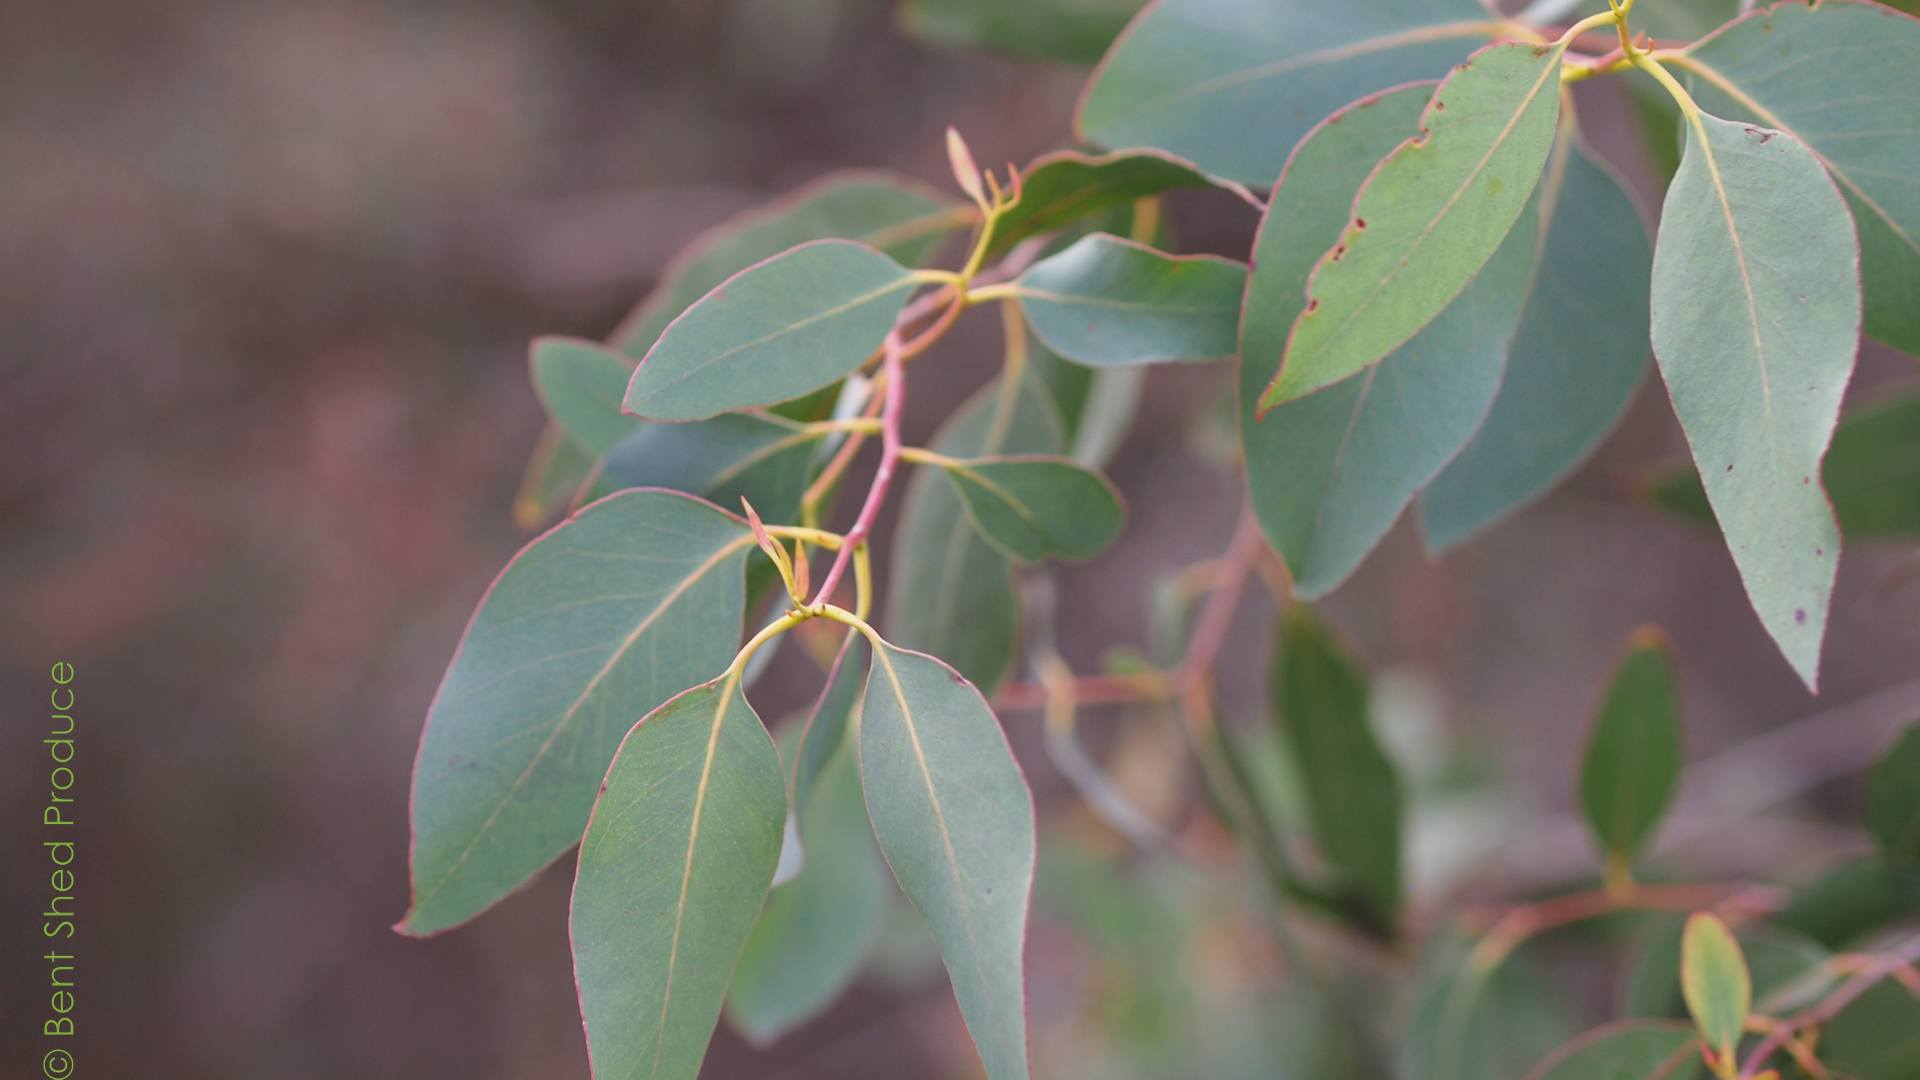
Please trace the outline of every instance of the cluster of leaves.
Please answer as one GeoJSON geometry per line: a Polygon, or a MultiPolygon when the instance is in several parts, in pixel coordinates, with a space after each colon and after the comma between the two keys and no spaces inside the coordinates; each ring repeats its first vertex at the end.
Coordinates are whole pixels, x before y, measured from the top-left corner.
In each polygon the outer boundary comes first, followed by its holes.
{"type": "MultiPolygon", "coordinates": [[[[1164,660],[1078,678],[1038,639],[1027,654],[1060,769],[1124,832],[1152,834],[1070,740],[1076,703],[1156,702],[1186,717],[1208,793],[1280,897],[1379,942],[1405,937],[1404,779],[1371,730],[1366,672],[1307,605],[1344,582],[1410,506],[1435,553],[1464,543],[1562,482],[1612,429],[1644,377],[1650,341],[1695,465],[1648,479],[1650,501],[1720,528],[1761,622],[1808,686],[1815,684],[1841,539],[1920,535],[1920,395],[1908,391],[1839,419],[1862,334],[1920,353],[1920,22],[1863,0],[1793,1],[1736,18],[1732,0],[1542,1],[1511,19],[1469,0],[1169,0],[1062,5],[909,0],[902,22],[933,39],[1079,62],[1104,54],[1077,116],[1080,135],[1111,153],[1057,152],[996,177],[948,134],[959,201],[884,173],[840,173],[703,238],[606,343],[544,338],[532,348],[532,381],[551,418],[515,508],[529,526],[572,512],[517,555],[482,598],[429,712],[414,777],[411,935],[469,921],[578,844],[570,929],[590,1056],[598,1076],[694,1076],[722,1012],[752,1038],[773,1038],[830,1003],[860,969],[894,881],[926,921],[989,1076],[1029,1074],[1023,955],[1038,855],[1033,800],[989,701],[1014,669],[1023,627],[1019,578],[1102,552],[1124,529],[1122,500],[1099,470],[1126,432],[1146,364],[1236,363],[1237,430],[1250,510],[1198,621],[1177,614],[1164,660]],[[1274,744],[1257,746],[1212,718],[1207,676],[1237,590],[1268,559],[1289,608],[1277,637],[1274,744]],[[1655,238],[1619,177],[1584,144],[1568,85],[1613,72],[1644,75],[1640,112],[1666,154],[1680,146],[1655,238]],[[912,363],[979,306],[998,306],[1006,338],[1004,369],[921,446],[907,445],[900,421],[912,363]],[[1247,261],[1170,253],[1158,198],[1189,187],[1225,191],[1258,217],[1247,261]],[[773,645],[792,638],[823,660],[824,690],[777,745],[745,694],[773,645]],[[869,536],[909,467],[882,615],[875,620],[869,536]],[[845,531],[826,529],[860,450],[878,441],[880,459],[845,531]],[[1300,791],[1283,809],[1260,778],[1264,753],[1292,761],[1300,791]],[[957,270],[927,265],[956,233],[969,238],[957,270]]],[[[1911,733],[1868,783],[1868,823],[1886,849],[1783,905],[1701,887],[1640,885],[1633,867],[1678,781],[1682,756],[1675,679],[1663,647],[1638,640],[1605,701],[1581,777],[1581,802],[1606,855],[1603,888],[1514,909],[1476,942],[1434,940],[1403,1041],[1407,1077],[1498,1077],[1539,1057],[1486,1013],[1505,994],[1506,957],[1535,934],[1602,913],[1710,909],[1648,948],[1645,1017],[1689,1009],[1697,1027],[1642,1021],[1597,1032],[1539,1066],[1542,1078],[1679,1076],[1694,1063],[1743,1078],[1786,1058],[1813,1075],[1908,1076],[1844,1063],[1900,1052],[1881,1022],[1914,951],[1829,955],[1919,908],[1920,748],[1911,733]]]]}

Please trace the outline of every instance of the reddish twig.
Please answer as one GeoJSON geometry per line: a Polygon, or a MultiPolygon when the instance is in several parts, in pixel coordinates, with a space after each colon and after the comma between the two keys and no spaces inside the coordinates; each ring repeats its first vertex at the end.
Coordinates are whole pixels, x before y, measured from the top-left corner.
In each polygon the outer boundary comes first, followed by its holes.
{"type": "Polygon", "coordinates": [[[905,387],[904,366],[901,341],[897,330],[889,333],[882,346],[883,358],[884,399],[880,416],[882,423],[882,454],[865,501],[855,522],[846,534],[839,550],[813,601],[815,607],[830,600],[858,548],[868,540],[898,465],[902,446],[901,427],[905,387]]]}
{"type": "Polygon", "coordinates": [[[1819,1003],[1782,1022],[1755,1047],[1738,1074],[1744,1080],[1756,1076],[1772,1054],[1786,1045],[1796,1032],[1828,1022],[1881,981],[1915,964],[1920,962],[1920,936],[1916,936],[1894,949],[1881,955],[1819,1003]]]}

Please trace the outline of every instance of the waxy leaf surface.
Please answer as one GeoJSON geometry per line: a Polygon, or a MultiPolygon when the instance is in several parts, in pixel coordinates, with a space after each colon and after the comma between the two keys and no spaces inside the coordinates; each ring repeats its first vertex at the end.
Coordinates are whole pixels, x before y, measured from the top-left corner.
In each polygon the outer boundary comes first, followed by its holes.
{"type": "Polygon", "coordinates": [[[579,840],[608,761],[634,720],[690,684],[724,669],[738,647],[743,613],[743,568],[754,541],[743,523],[703,502],[669,492],[636,490],[594,504],[524,548],[497,578],[481,602],[431,705],[412,787],[412,906],[400,927],[405,933],[428,934],[466,921],[501,899],[579,840]]]}
{"type": "Polygon", "coordinates": [[[1653,631],[1638,635],[1618,668],[1596,716],[1583,761],[1580,782],[1581,805],[1587,821],[1608,857],[1626,866],[1640,851],[1672,799],[1684,761],[1679,697],[1674,667],[1662,637],[1653,631]]]}
{"type": "Polygon", "coordinates": [[[1026,928],[1036,857],[1034,814],[1030,792],[994,715],[980,692],[935,657],[878,643],[858,727],[858,752],[868,812],[882,851],[899,884],[927,921],[945,962],[962,1013],[991,1080],[1009,1080],[1028,1076],[1024,966],[1026,928]]]}
{"type": "Polygon", "coordinates": [[[886,255],[854,242],[831,240],[805,244],[744,270],[710,292],[669,325],[635,371],[624,401],[628,411],[642,418],[677,421],[702,419],[731,410],[780,402],[818,390],[853,371],[874,354],[891,328],[914,283],[911,274],[886,255]]]}
{"type": "Polygon", "coordinates": [[[645,424],[625,438],[605,456],[598,485],[602,492],[632,487],[665,487],[701,495],[719,506],[738,508],[743,496],[769,524],[798,524],[800,499],[807,484],[820,439],[797,424],[771,416],[727,414],[704,421],[682,424],[645,424]]]}
{"type": "Polygon", "coordinates": [[[1051,232],[1147,197],[1178,189],[1221,187],[1256,205],[1258,200],[1242,185],[1211,177],[1191,163],[1164,152],[1149,150],[1125,150],[1096,156],[1073,151],[1056,152],[1037,159],[1021,171],[1021,198],[998,219],[989,250],[998,253],[1033,235],[1051,232]]]}
{"type": "Polygon", "coordinates": [[[1711,503],[1759,619],[1804,681],[1814,687],[1841,541],[1821,479],[1821,466],[1855,360],[1860,328],[1860,290],[1854,230],[1844,202],[1814,156],[1790,135],[1703,115],[1689,126],[1685,158],[1667,194],[1654,259],[1651,329],[1655,354],[1711,503]]]}
{"type": "Polygon", "coordinates": [[[1018,280],[1018,299],[1033,331],[1051,350],[1070,360],[1095,366],[1222,358],[1234,354],[1238,315],[1247,275],[1244,265],[1212,256],[1170,256],[1142,245],[1105,234],[1093,234],[1028,269],[1018,280]]]}
{"type": "Polygon", "coordinates": [[[725,998],[730,977],[762,905],[778,861],[787,809],[785,782],[777,750],[733,678],[720,678],[682,693],[642,719],[621,744],[582,840],[570,912],[570,935],[583,1020],[594,1077],[696,1077],[725,998]]]}
{"type": "Polygon", "coordinates": [[[552,337],[536,340],[531,351],[530,361],[533,384],[549,416],[575,444],[593,458],[604,454],[643,423],[621,412],[621,402],[634,369],[630,360],[593,342],[552,337]]]}
{"type": "MultiPolygon", "coordinates": [[[[1313,270],[1306,286],[1307,303],[1297,316],[1273,382],[1260,399],[1261,411],[1344,379],[1383,358],[1423,328],[1462,291],[1501,246],[1528,205],[1553,147],[1559,117],[1561,49],[1514,43],[1484,48],[1440,83],[1420,121],[1421,131],[1387,156],[1359,190],[1350,221],[1313,270]]],[[[1275,363],[1275,357],[1251,357],[1256,363],[1275,363]]]]}
{"type": "Polygon", "coordinates": [[[1472,0],[1370,0],[1364,3],[1274,3],[1267,0],[1163,0],[1150,6],[1117,42],[1093,78],[1077,117],[1077,128],[1089,140],[1110,147],[1154,146],[1182,156],[1213,174],[1258,187],[1273,182],[1294,144],[1323,118],[1363,96],[1415,79],[1440,77],[1499,29],[1487,10],[1472,0]]]}
{"type": "Polygon", "coordinates": [[[1034,563],[1046,558],[1087,559],[1105,549],[1120,533],[1126,515],[1116,489],[1102,476],[1065,458],[1037,457],[976,458],[946,466],[946,474],[966,505],[969,517],[984,537],[1018,561],[1034,563]]]}

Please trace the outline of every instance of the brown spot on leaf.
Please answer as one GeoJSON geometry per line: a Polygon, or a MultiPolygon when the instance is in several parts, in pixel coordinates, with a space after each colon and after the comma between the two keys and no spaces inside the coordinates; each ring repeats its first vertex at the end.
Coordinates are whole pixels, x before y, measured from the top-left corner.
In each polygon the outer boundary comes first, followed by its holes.
{"type": "Polygon", "coordinates": [[[1440,111],[1444,111],[1445,107],[1446,107],[1444,101],[1437,99],[1433,101],[1433,110],[1437,112],[1440,111]]]}
{"type": "Polygon", "coordinates": [[[1367,227],[1366,219],[1357,217],[1354,220],[1354,228],[1359,231],[1364,231],[1367,227]]]}
{"type": "Polygon", "coordinates": [[[1795,614],[1795,623],[1803,626],[1806,622],[1807,616],[1805,609],[1796,609],[1795,614]]]}
{"type": "Polygon", "coordinates": [[[1317,297],[1310,300],[1305,309],[1305,314],[1310,316],[1314,314],[1319,304],[1319,300],[1317,297]]]}

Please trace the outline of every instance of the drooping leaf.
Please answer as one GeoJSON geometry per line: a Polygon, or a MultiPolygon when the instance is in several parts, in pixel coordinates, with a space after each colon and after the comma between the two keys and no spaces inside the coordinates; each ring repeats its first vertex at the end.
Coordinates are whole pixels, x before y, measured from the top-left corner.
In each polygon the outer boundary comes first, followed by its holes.
{"type": "Polygon", "coordinates": [[[882,851],[901,887],[926,919],[945,961],[958,1003],[991,1079],[1006,1080],[1028,1076],[1024,971],[1026,925],[1036,856],[1033,806],[1028,788],[997,721],[982,695],[949,666],[932,657],[875,641],[873,665],[858,726],[859,762],[869,815],[882,851]]]}
{"type": "Polygon", "coordinates": [[[1307,301],[1296,318],[1282,357],[1252,356],[1250,361],[1278,368],[1272,384],[1260,397],[1261,411],[1332,384],[1368,367],[1398,348],[1448,306],[1498,250],[1528,206],[1553,147],[1560,109],[1560,67],[1564,49],[1509,43],[1483,48],[1439,85],[1420,121],[1420,131],[1384,158],[1358,191],[1351,221],[1313,269],[1306,286],[1307,301]]]}
{"type": "MultiPolygon", "coordinates": [[[[1821,474],[1845,539],[1902,539],[1920,537],[1920,393],[1907,392],[1848,412],[1839,422],[1821,474]]],[[[1653,505],[1693,521],[1712,525],[1713,514],[1697,472],[1690,465],[1661,471],[1646,481],[1641,493],[1653,505]]]]}
{"type": "Polygon", "coordinates": [[[1892,745],[1879,756],[1867,773],[1862,790],[1862,810],[1867,828],[1890,858],[1920,864],[1920,723],[1906,728],[1892,745]]]}
{"type": "Polygon", "coordinates": [[[1051,349],[1069,360],[1096,365],[1215,359],[1232,355],[1246,271],[1242,264],[1211,256],[1169,256],[1148,247],[1105,234],[1094,234],[1029,268],[1017,282],[1018,300],[1035,334],[1051,349]]]}
{"type": "Polygon", "coordinates": [[[695,1077],[721,1010],[731,973],[755,922],[779,857],[787,798],[777,750],[733,678],[721,678],[686,690],[635,724],[614,758],[582,841],[568,922],[582,1016],[595,1077],[695,1077]]]}
{"type": "Polygon", "coordinates": [[[1845,948],[1891,925],[1920,916],[1920,867],[1899,863],[1877,854],[1843,863],[1794,892],[1786,909],[1774,917],[1777,924],[1804,934],[1828,948],[1845,948]]]}
{"type": "Polygon", "coordinates": [[[1648,324],[1651,246],[1646,227],[1623,182],[1571,138],[1563,137],[1539,192],[1545,233],[1526,306],[1513,340],[1499,392],[1481,429],[1419,497],[1423,536],[1432,551],[1445,552],[1551,489],[1577,467],[1612,429],[1629,404],[1649,365],[1648,324]]]}
{"type": "Polygon", "coordinates": [[[893,324],[915,282],[912,275],[889,257],[869,247],[846,241],[827,240],[807,243],[741,271],[691,306],[669,325],[635,371],[625,397],[625,409],[642,418],[676,421],[703,419],[729,410],[771,404],[810,393],[852,372],[874,354],[893,324]]]}
{"type": "Polygon", "coordinates": [[[596,343],[568,338],[546,337],[534,341],[529,361],[533,384],[548,414],[574,444],[597,459],[641,425],[642,421],[621,412],[622,399],[634,369],[631,360],[596,343]]]}
{"type": "Polygon", "coordinates": [[[1818,1059],[1836,1075],[1866,1079],[1920,1076],[1920,998],[1908,988],[1890,980],[1873,986],[1839,1013],[1822,1029],[1818,1059]]]}
{"type": "Polygon", "coordinates": [[[1309,822],[1320,854],[1339,875],[1347,889],[1361,897],[1380,921],[1390,926],[1401,904],[1401,839],[1404,804],[1399,774],[1375,737],[1370,724],[1368,683],[1364,671],[1304,604],[1294,604],[1281,631],[1272,681],[1276,722],[1304,782],[1309,822]]]}
{"type": "Polygon", "coordinates": [[[1724,1060],[1738,1047],[1751,1006],[1751,982],[1739,944],[1719,918],[1703,912],[1690,916],[1683,931],[1680,976],[1683,995],[1699,1033],[1716,1056],[1724,1060]]]}
{"type": "Polygon", "coordinates": [[[1649,838],[1672,799],[1684,761],[1679,697],[1672,658],[1663,634],[1649,628],[1636,634],[1618,668],[1597,713],[1583,760],[1580,781],[1581,804],[1587,821],[1610,862],[1626,869],[1649,838]]]}
{"type": "Polygon", "coordinates": [[[1118,493],[1104,476],[1061,457],[1031,456],[968,459],[942,467],[966,507],[970,519],[982,536],[1016,560],[1031,563],[1050,557],[1082,561],[1099,553],[1119,535],[1126,515],[1118,493]]]}
{"type": "Polygon", "coordinates": [[[1690,123],[1684,161],[1667,193],[1654,259],[1651,331],[1656,357],[1721,527],[1759,618],[1808,687],[1815,687],[1840,538],[1819,474],[1859,343],[1860,297],[1853,226],[1837,190],[1811,153],[1792,136],[1703,115],[1690,123]]]}
{"type": "Polygon", "coordinates": [[[1920,138],[1920,98],[1912,93],[1912,72],[1920,68],[1920,21],[1876,3],[1834,0],[1817,4],[1781,2],[1759,10],[1694,45],[1674,64],[1687,78],[1700,105],[1713,113],[1786,132],[1805,144],[1834,177],[1858,226],[1866,333],[1908,353],[1920,355],[1920,138]]]}
{"type": "Polygon", "coordinates": [[[1021,58],[1086,65],[1097,61],[1141,5],[1142,0],[904,0],[897,12],[899,24],[911,35],[939,45],[997,52],[1021,58]]]}
{"type": "Polygon", "coordinates": [[[721,506],[738,507],[743,496],[770,523],[796,523],[820,437],[797,424],[770,416],[727,414],[704,421],[681,424],[643,424],[606,453],[597,486],[600,493],[632,487],[665,487],[697,494],[721,506]]]}
{"type": "MultiPolygon", "coordinates": [[[[982,539],[966,522],[964,505],[945,478],[922,469],[912,476],[902,502],[901,523],[894,546],[884,624],[891,639],[902,645],[939,655],[987,693],[996,688],[1013,660],[1020,629],[1020,610],[1009,558],[982,539]]],[[[1059,453],[1062,446],[1061,424],[1044,389],[1029,372],[1013,384],[1001,377],[968,401],[935,436],[930,449],[950,457],[1059,453]]]]}
{"type": "Polygon", "coordinates": [[[1021,198],[998,219],[989,252],[1002,252],[1028,237],[1057,230],[1109,210],[1130,205],[1140,199],[1179,189],[1220,187],[1257,206],[1258,201],[1243,185],[1209,176],[1193,164],[1170,154],[1148,149],[1133,149],[1095,156],[1073,151],[1052,152],[1033,161],[1021,171],[1021,198]]]}
{"type": "Polygon", "coordinates": [[[868,662],[866,641],[861,633],[849,632],[835,658],[821,692],[807,716],[794,760],[792,789],[796,807],[807,805],[816,779],[839,749],[857,703],[864,689],[868,662]]]}
{"type": "Polygon", "coordinates": [[[1416,79],[1439,77],[1500,29],[1487,10],[1471,0],[1383,0],[1325,5],[1251,3],[1244,0],[1164,0],[1144,12],[1115,46],[1093,78],[1076,119],[1077,130],[1089,141],[1112,147],[1155,146],[1184,157],[1211,173],[1261,187],[1277,176],[1291,147],[1320,119],[1364,95],[1416,79]]]}
{"type": "Polygon", "coordinates": [[[1414,339],[1364,375],[1277,408],[1258,421],[1253,406],[1269,375],[1256,357],[1277,356],[1304,301],[1302,290],[1314,261],[1348,224],[1353,194],[1381,156],[1407,137],[1432,89],[1412,86],[1359,103],[1316,131],[1299,147],[1277,188],[1255,243],[1254,270],[1243,319],[1238,411],[1250,498],[1266,538],[1287,562],[1300,596],[1317,599],[1343,582],[1382,538],[1410,500],[1473,434],[1498,392],[1508,344],[1522,309],[1537,230],[1517,228],[1478,282],[1414,339]]]}
{"type": "Polygon", "coordinates": [[[636,490],[598,502],[527,546],[502,572],[481,601],[430,708],[412,786],[412,906],[398,929],[419,936],[455,926],[493,905],[578,841],[614,749],[633,722],[686,686],[725,667],[738,646],[743,614],[743,567],[753,539],[743,523],[707,504],[669,492],[636,490]]]}
{"type": "MultiPolygon", "coordinates": [[[[732,1024],[754,1043],[771,1042],[820,1012],[851,984],[872,946],[893,891],[867,822],[853,748],[843,743],[831,751],[805,795],[794,792],[805,861],[799,875],[773,889],[741,953],[727,999],[727,1016],[732,1024]]],[[[858,689],[863,679],[851,676],[836,683],[858,689]]]]}
{"type": "Polygon", "coordinates": [[[1627,1020],[1598,1028],[1562,1047],[1528,1074],[1527,1080],[1684,1080],[1698,1073],[1698,1039],[1694,1032],[1683,1025],[1627,1020]]]}

